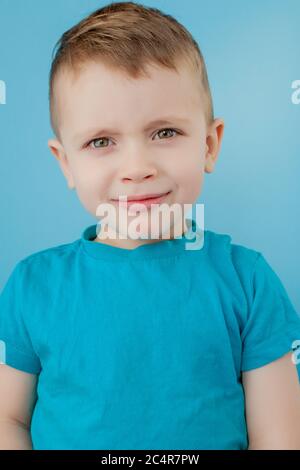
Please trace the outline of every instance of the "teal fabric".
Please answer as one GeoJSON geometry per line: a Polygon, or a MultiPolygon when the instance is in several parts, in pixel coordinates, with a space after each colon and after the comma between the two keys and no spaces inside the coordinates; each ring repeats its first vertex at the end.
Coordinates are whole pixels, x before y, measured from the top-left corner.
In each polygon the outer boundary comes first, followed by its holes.
{"type": "Polygon", "coordinates": [[[247,449],[248,443],[241,372],[261,367],[291,351],[293,342],[300,339],[300,317],[293,307],[280,280],[260,252],[232,243],[230,236],[207,230],[201,231],[193,220],[186,237],[160,241],[131,250],[126,250],[95,242],[97,224],[87,227],[80,238],[72,242],[34,253],[16,264],[0,296],[0,339],[5,343],[6,363],[12,367],[30,373],[38,374],[38,397],[32,416],[31,430],[33,449],[247,449]],[[196,242],[189,236],[196,236],[199,242],[198,249],[188,249],[187,244],[196,242]]]}

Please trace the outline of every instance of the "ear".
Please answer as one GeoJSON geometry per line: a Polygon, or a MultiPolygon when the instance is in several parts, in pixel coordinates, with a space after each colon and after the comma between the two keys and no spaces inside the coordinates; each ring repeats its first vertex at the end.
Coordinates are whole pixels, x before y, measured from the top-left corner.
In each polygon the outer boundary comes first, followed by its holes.
{"type": "Polygon", "coordinates": [[[56,139],[49,139],[48,141],[48,145],[50,150],[54,156],[58,161],[61,169],[66,179],[69,188],[71,189],[75,188],[75,184],[74,181],[69,164],[63,145],[56,139]]]}
{"type": "Polygon", "coordinates": [[[209,173],[213,172],[214,168],[220,149],[224,128],[224,120],[218,118],[213,121],[209,127],[207,132],[206,143],[206,150],[207,148],[205,163],[205,172],[209,173]]]}

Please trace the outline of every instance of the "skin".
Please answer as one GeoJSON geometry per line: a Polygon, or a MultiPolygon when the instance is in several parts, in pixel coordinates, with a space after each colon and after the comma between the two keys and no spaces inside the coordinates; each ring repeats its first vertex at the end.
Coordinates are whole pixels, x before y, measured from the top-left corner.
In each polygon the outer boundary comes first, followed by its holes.
{"type": "MultiPolygon", "coordinates": [[[[58,161],[69,187],[76,190],[82,205],[95,217],[98,204],[112,204],[111,199],[117,197],[172,191],[163,202],[170,206],[178,204],[184,215],[184,204],[194,204],[201,192],[205,172],[210,173],[214,170],[223,134],[224,124],[223,119],[216,119],[208,126],[206,122],[203,96],[197,80],[186,65],[181,64],[179,72],[152,65],[147,67],[149,77],[132,78],[99,62],[88,61],[76,77],[70,71],[64,70],[58,75],[55,84],[55,99],[59,121],[59,137],[48,141],[49,148],[58,161]],[[150,122],[172,116],[168,124],[154,125],[145,130],[150,122]],[[118,132],[100,132],[108,128],[118,132]]],[[[109,238],[101,239],[102,233],[94,240],[130,250],[144,243],[153,243],[161,238],[167,227],[171,229],[169,238],[182,234],[186,227],[184,217],[163,223],[158,237],[152,239],[149,230],[154,228],[154,220],[147,210],[139,214],[139,232],[151,238],[134,239],[118,225],[119,211],[123,221],[126,215],[129,224],[136,216],[114,203],[113,207],[118,218],[116,224],[109,224],[110,232],[109,238]],[[121,235],[127,236],[122,240],[121,235]]]]}

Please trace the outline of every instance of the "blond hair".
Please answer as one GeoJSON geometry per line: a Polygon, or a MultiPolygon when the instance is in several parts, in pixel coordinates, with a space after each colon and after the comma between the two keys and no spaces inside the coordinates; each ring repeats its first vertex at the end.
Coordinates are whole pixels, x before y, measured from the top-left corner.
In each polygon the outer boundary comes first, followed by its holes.
{"type": "Polygon", "coordinates": [[[145,66],[152,63],[178,71],[177,64],[182,61],[189,65],[198,79],[204,102],[204,108],[206,123],[211,123],[213,119],[213,106],[205,63],[198,45],[186,28],[170,15],[165,14],[156,8],[152,8],[133,2],[113,2],[95,11],[64,33],[55,45],[53,53],[57,48],[51,67],[49,78],[49,94],[51,126],[56,136],[59,136],[58,118],[54,103],[54,82],[59,71],[65,68],[74,72],[78,71],[89,60],[100,60],[106,65],[123,71],[131,77],[135,79],[147,74],[145,66]]]}

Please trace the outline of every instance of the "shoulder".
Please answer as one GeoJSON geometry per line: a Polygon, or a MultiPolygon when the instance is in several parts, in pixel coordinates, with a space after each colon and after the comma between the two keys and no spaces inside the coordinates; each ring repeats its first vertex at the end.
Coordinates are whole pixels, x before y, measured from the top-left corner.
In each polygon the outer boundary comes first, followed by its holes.
{"type": "Polygon", "coordinates": [[[35,277],[36,280],[48,279],[50,275],[55,275],[59,270],[69,269],[74,261],[77,249],[79,244],[79,239],[72,242],[51,247],[38,251],[34,252],[29,255],[22,258],[16,263],[13,272],[25,279],[35,277]]]}
{"type": "Polygon", "coordinates": [[[79,241],[80,240],[75,240],[75,241],[68,243],[55,246],[44,249],[33,253],[21,259],[19,263],[26,264],[36,263],[53,259],[59,259],[71,255],[76,251],[79,241]]]}
{"type": "Polygon", "coordinates": [[[256,293],[261,291],[263,296],[267,292],[277,290],[277,294],[281,293],[285,297],[286,293],[278,275],[271,266],[263,253],[251,247],[241,244],[233,242],[231,235],[207,230],[206,241],[206,252],[209,260],[209,264],[217,274],[217,278],[230,289],[232,295],[238,292],[242,292],[246,299],[249,307],[253,303],[256,293]]]}
{"type": "Polygon", "coordinates": [[[32,318],[35,316],[34,312],[42,309],[44,305],[50,302],[54,295],[58,297],[64,295],[67,290],[72,291],[72,287],[70,284],[72,276],[70,275],[76,268],[77,257],[76,255],[79,245],[79,239],[70,243],[59,245],[41,250],[33,253],[20,259],[14,266],[1,292],[2,302],[7,298],[10,303],[14,302],[14,297],[21,306],[25,314],[32,318]]]}
{"type": "Polygon", "coordinates": [[[233,269],[241,275],[246,274],[253,274],[253,272],[256,267],[258,260],[262,257],[262,253],[254,249],[244,245],[233,242],[231,234],[222,233],[209,230],[205,230],[205,243],[207,255],[212,263],[223,270],[229,269],[233,269]]]}

